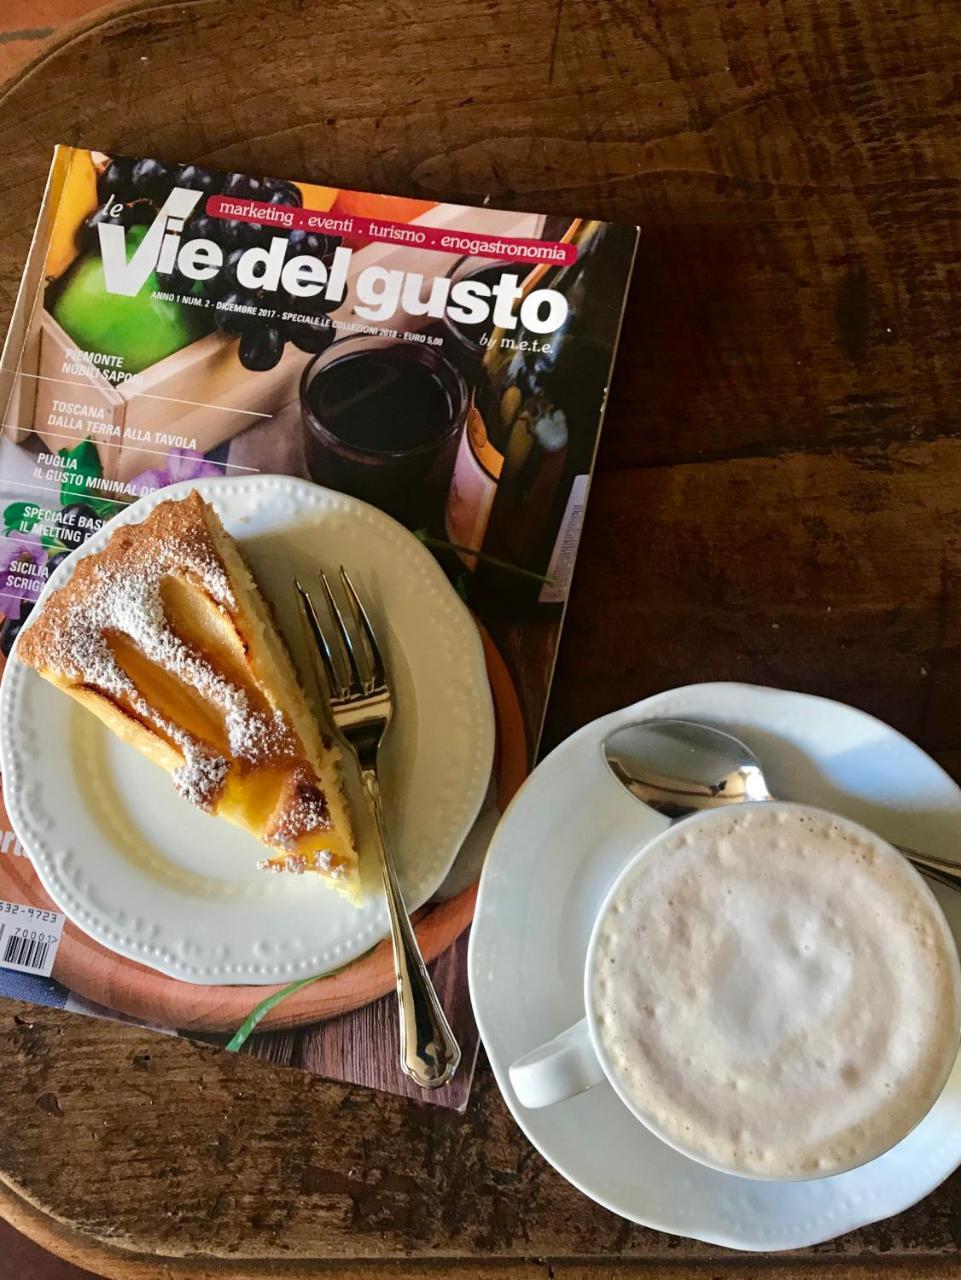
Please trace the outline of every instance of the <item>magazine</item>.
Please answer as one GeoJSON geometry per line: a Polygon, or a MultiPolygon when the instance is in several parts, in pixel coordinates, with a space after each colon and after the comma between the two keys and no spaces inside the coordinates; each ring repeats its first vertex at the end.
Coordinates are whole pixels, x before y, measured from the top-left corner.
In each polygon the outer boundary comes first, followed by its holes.
{"type": "Polygon", "coordinates": [[[433,554],[480,630],[497,740],[486,799],[452,866],[417,916],[418,936],[464,1056],[453,1082],[427,1095],[408,1082],[397,1065],[396,1001],[389,938],[297,991],[256,984],[195,985],[90,936],[67,904],[50,897],[4,811],[0,849],[0,995],[134,1022],[221,1044],[278,1063],[455,1107],[465,1106],[478,1045],[467,992],[466,949],[477,879],[496,820],[534,763],[574,564],[638,232],[634,227],[336,188],[64,147],[57,148],[0,366],[0,649],[5,660],[55,568],[130,504],[176,482],[259,475],[298,477],[384,510],[433,554]]]}

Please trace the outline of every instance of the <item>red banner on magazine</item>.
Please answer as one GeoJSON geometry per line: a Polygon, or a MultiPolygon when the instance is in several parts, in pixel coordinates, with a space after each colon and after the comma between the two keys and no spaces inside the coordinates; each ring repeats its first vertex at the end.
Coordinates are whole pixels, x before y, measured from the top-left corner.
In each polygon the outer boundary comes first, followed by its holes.
{"type": "Polygon", "coordinates": [[[573,244],[522,237],[491,236],[469,231],[341,214],[334,212],[279,205],[253,200],[214,195],[206,201],[206,213],[213,217],[276,227],[279,233],[295,230],[385,242],[403,246],[508,261],[567,265],[577,260],[577,248],[573,244]]]}

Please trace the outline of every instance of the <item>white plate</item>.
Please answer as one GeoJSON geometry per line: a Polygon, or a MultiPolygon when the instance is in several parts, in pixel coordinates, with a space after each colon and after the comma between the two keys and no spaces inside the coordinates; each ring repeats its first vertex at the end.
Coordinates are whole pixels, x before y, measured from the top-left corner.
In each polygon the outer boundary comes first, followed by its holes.
{"type": "MultiPolygon", "coordinates": [[[[248,833],[200,812],[176,794],[168,777],[84,710],[17,660],[15,647],[0,689],[0,756],[8,814],[47,891],[72,921],[106,947],[175,977],[198,983],[269,984],[340,967],[367,951],[389,932],[386,908],[371,854],[364,859],[367,895],[358,909],[312,877],[266,875],[255,868],[263,849],[248,833]]],[[[381,757],[383,790],[406,900],[414,910],[440,886],[483,801],[493,763],[494,721],[482,645],[471,617],[422,543],[384,513],[353,499],[286,476],[258,476],[185,482],[133,503],[58,568],[43,594],[66,582],[79,557],[101,550],[116,525],[140,522],[158,502],[196,489],[211,501],[248,559],[303,670],[310,670],[293,595],[292,576],[314,581],[318,570],[346,565],[371,611],[395,690],[397,712],[381,757]]]]}
{"type": "MultiPolygon", "coordinates": [[[[775,795],[813,803],[860,821],[890,839],[946,857],[961,852],[961,792],[936,763],[895,730],[853,708],[814,697],[753,686],[720,683],[692,686],[661,694],[582,728],[545,759],[514,799],[495,835],[483,874],[470,943],[470,990],[483,1041],[502,1094],[521,1128],[550,1163],[579,1189],[606,1208],[643,1225],[739,1249],[770,1250],[808,1246],[900,1212],[925,1196],[961,1164],[961,1058],[938,1102],[925,1120],[893,1150],[858,1170],[821,1180],[790,1184],[762,1183],[710,1170],[673,1151],[633,1119],[607,1083],[550,1109],[527,1111],[512,1093],[507,1072],[511,1062],[583,1016],[583,967],[591,924],[607,888],[635,851],[668,823],[617,785],[602,758],[599,743],[612,728],[636,719],[670,715],[702,721],[734,732],[758,753],[775,795]]],[[[961,894],[933,885],[956,934],[961,938],[961,894]]]]}

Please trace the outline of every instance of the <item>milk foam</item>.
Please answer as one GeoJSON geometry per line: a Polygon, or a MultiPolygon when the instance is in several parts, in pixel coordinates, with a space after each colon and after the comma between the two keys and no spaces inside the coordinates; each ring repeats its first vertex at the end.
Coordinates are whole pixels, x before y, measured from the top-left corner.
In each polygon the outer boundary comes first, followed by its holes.
{"type": "Polygon", "coordinates": [[[749,806],[679,829],[639,862],[617,891],[600,926],[589,980],[600,1041],[625,1093],[665,1136],[713,1163],[754,1176],[791,1177],[818,1176],[853,1166],[887,1149],[919,1121],[937,1096],[956,1053],[961,1022],[961,984],[956,947],[934,897],[900,855],[856,826],[804,808],[749,806]]]}

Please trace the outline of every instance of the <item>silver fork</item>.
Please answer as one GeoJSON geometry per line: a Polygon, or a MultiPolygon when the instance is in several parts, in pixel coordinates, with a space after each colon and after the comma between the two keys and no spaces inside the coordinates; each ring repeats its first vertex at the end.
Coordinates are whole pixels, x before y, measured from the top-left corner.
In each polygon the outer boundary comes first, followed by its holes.
{"type": "Polygon", "coordinates": [[[320,688],[327,693],[333,723],[342,746],[356,758],[362,785],[375,829],[390,920],[398,1001],[401,1066],[406,1075],[422,1088],[437,1088],[450,1080],[459,1065],[461,1053],[424,963],[405,903],[386,829],[377,770],[378,751],[392,716],[393,700],[388,676],[370,620],[344,567],[339,572],[353,626],[347,624],[324,572],[320,576],[332,628],[328,634],[322,626],[310,595],[298,579],[295,583],[312,659],[320,688]]]}

